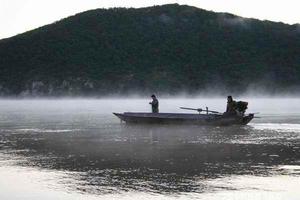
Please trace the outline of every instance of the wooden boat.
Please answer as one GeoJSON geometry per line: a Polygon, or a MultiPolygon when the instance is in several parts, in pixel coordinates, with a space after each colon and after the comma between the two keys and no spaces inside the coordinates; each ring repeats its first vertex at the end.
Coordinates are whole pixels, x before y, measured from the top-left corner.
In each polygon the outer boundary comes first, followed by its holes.
{"type": "Polygon", "coordinates": [[[212,114],[209,113],[205,114],[173,113],[153,113],[131,112],[127,112],[123,113],[112,113],[122,120],[127,123],[143,123],[166,124],[183,124],[206,125],[222,126],[235,125],[246,125],[254,118],[254,114],[249,114],[241,116],[234,115],[212,114]]]}

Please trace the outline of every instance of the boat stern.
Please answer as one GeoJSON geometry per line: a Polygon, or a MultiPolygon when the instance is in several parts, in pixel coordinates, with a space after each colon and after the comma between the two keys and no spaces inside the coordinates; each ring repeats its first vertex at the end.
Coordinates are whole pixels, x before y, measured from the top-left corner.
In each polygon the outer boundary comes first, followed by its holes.
{"type": "Polygon", "coordinates": [[[254,114],[252,113],[249,114],[243,117],[242,122],[243,125],[245,125],[249,123],[254,117],[254,114]]]}

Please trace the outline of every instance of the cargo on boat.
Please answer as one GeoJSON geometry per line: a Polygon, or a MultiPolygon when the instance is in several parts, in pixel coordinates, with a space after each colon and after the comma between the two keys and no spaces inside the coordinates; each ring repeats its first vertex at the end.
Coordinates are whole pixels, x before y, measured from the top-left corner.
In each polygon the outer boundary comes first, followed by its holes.
{"type": "Polygon", "coordinates": [[[127,123],[141,123],[164,124],[182,124],[205,125],[223,126],[234,125],[246,125],[254,118],[254,114],[249,114],[240,116],[236,115],[212,114],[206,113],[208,114],[204,114],[174,113],[153,113],[131,112],[126,112],[122,113],[112,113],[122,120],[127,123]]]}

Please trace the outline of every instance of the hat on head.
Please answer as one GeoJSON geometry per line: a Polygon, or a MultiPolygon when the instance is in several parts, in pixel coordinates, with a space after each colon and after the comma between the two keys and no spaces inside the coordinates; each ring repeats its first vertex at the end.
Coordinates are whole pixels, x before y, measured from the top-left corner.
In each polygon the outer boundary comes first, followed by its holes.
{"type": "Polygon", "coordinates": [[[151,96],[152,97],[156,97],[153,93],[151,96]]]}

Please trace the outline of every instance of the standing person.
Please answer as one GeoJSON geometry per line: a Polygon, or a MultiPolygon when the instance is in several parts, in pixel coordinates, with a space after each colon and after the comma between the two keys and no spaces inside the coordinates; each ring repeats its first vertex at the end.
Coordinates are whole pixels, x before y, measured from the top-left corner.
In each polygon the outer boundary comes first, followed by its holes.
{"type": "Polygon", "coordinates": [[[152,108],[152,113],[158,113],[159,111],[159,102],[155,95],[153,94],[152,96],[151,94],[152,102],[148,103],[151,104],[152,108]]]}
{"type": "Polygon", "coordinates": [[[227,99],[227,106],[225,114],[230,115],[234,115],[238,114],[236,112],[236,101],[233,100],[232,96],[228,96],[227,99]]]}

